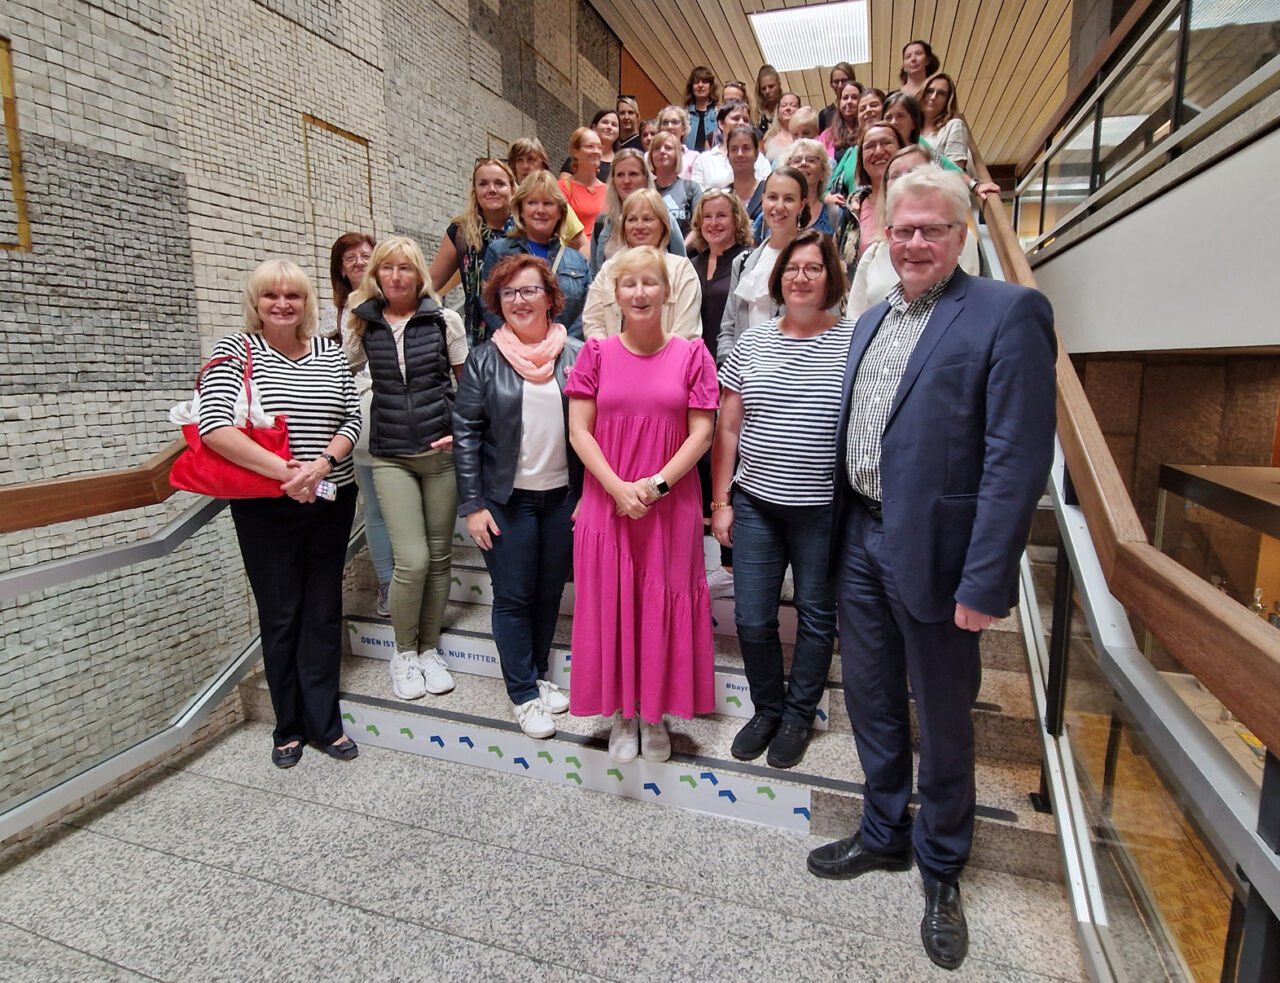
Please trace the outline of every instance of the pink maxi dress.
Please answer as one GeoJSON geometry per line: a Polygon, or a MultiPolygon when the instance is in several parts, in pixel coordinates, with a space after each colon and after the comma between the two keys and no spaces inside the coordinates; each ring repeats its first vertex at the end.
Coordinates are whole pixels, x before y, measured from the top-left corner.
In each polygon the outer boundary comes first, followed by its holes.
{"type": "MultiPolygon", "coordinates": [[[[616,516],[614,500],[588,470],[574,534],[575,603],[571,655],[570,710],[575,716],[636,714],[656,724],[665,712],[683,718],[714,711],[714,658],[710,605],[704,565],[701,490],[695,467],[639,520],[616,516]]],[[[660,351],[643,357],[627,350],[618,336],[586,341],[564,389],[570,398],[595,398],[597,409],[594,435],[612,469],[624,480],[639,480],[659,472],[688,436],[687,410],[718,408],[718,391],[714,363],[704,343],[673,336],[660,351]]]]}

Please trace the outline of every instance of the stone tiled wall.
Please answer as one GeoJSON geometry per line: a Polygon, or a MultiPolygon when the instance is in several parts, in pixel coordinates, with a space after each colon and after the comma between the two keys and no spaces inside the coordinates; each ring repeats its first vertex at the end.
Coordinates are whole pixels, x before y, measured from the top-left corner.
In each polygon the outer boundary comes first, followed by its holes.
{"type": "MultiPolygon", "coordinates": [[[[311,271],[327,296],[327,246],[341,230],[410,234],[432,255],[450,217],[461,209],[475,156],[503,152],[516,136],[539,135],[557,160],[573,127],[618,91],[619,43],[588,4],[575,0],[9,0],[0,7],[0,37],[10,42],[19,126],[4,139],[20,141],[33,248],[0,252],[0,483],[47,479],[139,463],[178,436],[165,417],[169,406],[189,395],[193,373],[218,337],[240,326],[239,291],[247,271],[269,255],[291,256],[311,271]]],[[[248,639],[255,619],[226,514],[170,557],[1,604],[0,716],[12,724],[0,751],[0,807],[142,737],[172,715],[248,639]]],[[[141,538],[193,504],[180,494],[159,506],[0,537],[0,572],[141,538]]],[[[0,196],[0,241],[12,241],[16,219],[7,172],[0,196]]]]}

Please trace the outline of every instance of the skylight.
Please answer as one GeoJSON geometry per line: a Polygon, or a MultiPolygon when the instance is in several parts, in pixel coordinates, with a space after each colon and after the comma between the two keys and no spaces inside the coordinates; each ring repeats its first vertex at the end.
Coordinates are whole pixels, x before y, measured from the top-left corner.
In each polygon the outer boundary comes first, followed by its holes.
{"type": "Polygon", "coordinates": [[[866,0],[852,0],[754,13],[748,15],[765,60],[781,72],[800,70],[832,65],[840,61],[856,64],[870,61],[868,33],[868,5],[866,0]]]}

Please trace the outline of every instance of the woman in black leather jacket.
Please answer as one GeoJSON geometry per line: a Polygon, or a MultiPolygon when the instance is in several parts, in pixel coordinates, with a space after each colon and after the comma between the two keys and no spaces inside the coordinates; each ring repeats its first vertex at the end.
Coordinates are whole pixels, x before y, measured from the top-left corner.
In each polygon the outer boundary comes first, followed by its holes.
{"type": "Polygon", "coordinates": [[[550,715],[568,709],[568,697],[545,676],[562,594],[572,561],[572,516],[582,489],[583,469],[568,441],[565,379],[582,345],[556,319],[566,303],[556,277],[544,260],[526,253],[504,258],[491,269],[482,300],[489,311],[502,311],[503,323],[490,340],[472,350],[463,369],[453,409],[454,458],[458,489],[458,511],[484,558],[493,586],[492,628],[514,716],[527,736],[546,739],[556,732],[550,715]]]}

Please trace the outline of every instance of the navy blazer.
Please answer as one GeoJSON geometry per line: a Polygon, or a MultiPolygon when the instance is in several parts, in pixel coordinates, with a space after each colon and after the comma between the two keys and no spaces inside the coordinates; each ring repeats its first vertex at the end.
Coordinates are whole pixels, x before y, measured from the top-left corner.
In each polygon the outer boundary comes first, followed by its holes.
{"type": "MultiPolygon", "coordinates": [[[[1056,344],[1051,306],[1042,293],[1031,289],[967,275],[958,268],[939,300],[907,364],[882,437],[881,475],[884,534],[899,592],[910,616],[921,622],[951,621],[957,602],[986,615],[1004,617],[1017,600],[1017,566],[1028,537],[1033,511],[1045,488],[1053,453],[1056,344]]],[[[886,301],[867,309],[856,324],[846,368],[837,450],[836,536],[851,498],[846,462],[850,399],[857,370],[870,342],[889,309],[886,301]]],[[[832,560],[840,556],[837,540],[832,560]]]]}

